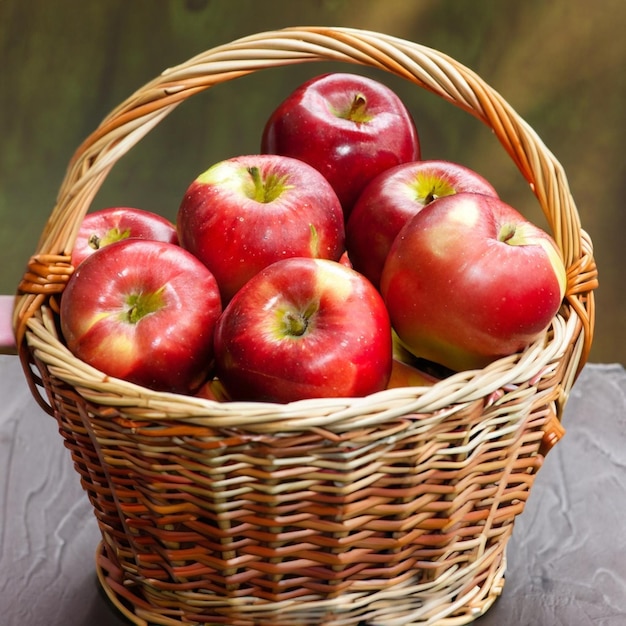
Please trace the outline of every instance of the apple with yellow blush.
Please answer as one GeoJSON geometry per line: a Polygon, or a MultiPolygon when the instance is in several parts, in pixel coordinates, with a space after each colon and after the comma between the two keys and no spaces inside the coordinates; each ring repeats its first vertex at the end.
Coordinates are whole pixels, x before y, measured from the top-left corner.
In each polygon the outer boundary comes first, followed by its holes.
{"type": "Polygon", "coordinates": [[[521,351],[546,331],[562,303],[566,286],[566,272],[559,249],[551,236],[500,199],[481,194],[461,193],[437,199],[421,210],[404,225],[395,239],[384,265],[381,281],[381,290],[394,329],[403,345],[415,356],[437,363],[453,371],[481,368],[498,358],[521,351]]]}

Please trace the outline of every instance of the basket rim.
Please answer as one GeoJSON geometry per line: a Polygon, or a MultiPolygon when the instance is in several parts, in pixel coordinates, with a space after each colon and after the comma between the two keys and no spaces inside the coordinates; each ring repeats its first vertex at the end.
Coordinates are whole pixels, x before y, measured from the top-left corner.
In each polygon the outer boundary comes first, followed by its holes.
{"type": "MultiPolygon", "coordinates": [[[[547,219],[568,271],[568,285],[562,313],[553,322],[550,340],[543,337],[522,353],[500,359],[484,369],[465,372],[441,381],[428,390],[417,388],[384,391],[352,402],[329,401],[332,406],[360,406],[379,398],[413,400],[452,391],[460,380],[466,394],[488,390],[509,376],[532,378],[539,371],[562,358],[567,346],[575,344],[565,375],[565,396],[586,361],[592,340],[594,320],[593,291],[598,284],[591,240],[583,228],[562,167],[532,128],[514,110],[501,95],[468,68],[443,53],[420,44],[384,34],[352,28],[304,26],[257,33],[211,48],[174,67],[168,68],[118,105],[77,149],[69,163],[53,209],[18,289],[13,319],[18,349],[22,354],[32,349],[57,372],[86,393],[85,383],[91,384],[100,402],[108,394],[128,394],[129,398],[160,398],[165,395],[104,376],[68,353],[60,352],[54,325],[48,318],[72,271],[69,257],[80,223],[108,172],[122,156],[186,98],[224,82],[263,69],[316,61],[336,61],[379,68],[406,79],[459,107],[489,126],[531,187],[547,219]]],[[[330,399],[307,400],[309,406],[323,411],[330,399]]],[[[205,413],[211,401],[186,398],[188,406],[199,404],[205,413]]],[[[267,403],[246,403],[246,410],[258,411],[259,404],[268,409],[267,403]]],[[[232,410],[242,410],[242,403],[217,403],[232,410]]],[[[271,406],[271,411],[283,413],[285,405],[271,406]]]]}
{"type": "MultiPolygon", "coordinates": [[[[332,439],[333,433],[352,432],[356,429],[381,427],[408,414],[427,420],[433,416],[440,421],[476,402],[499,402],[502,389],[506,391],[505,399],[508,403],[515,397],[523,404],[528,402],[528,398],[543,394],[548,402],[564,405],[568,395],[567,391],[550,388],[538,392],[539,383],[554,376],[579,327],[574,316],[566,320],[558,314],[549,331],[520,353],[498,359],[482,369],[460,371],[429,386],[391,388],[363,397],[315,398],[284,403],[241,401],[222,402],[194,396],[151,390],[130,382],[109,376],[73,356],[57,334],[51,310],[43,309],[44,318],[38,315],[29,320],[26,341],[35,356],[45,363],[50,373],[73,388],[85,402],[113,408],[133,423],[159,424],[184,419],[187,424],[215,428],[236,428],[252,433],[278,435],[317,430],[332,439]]],[[[574,381],[567,381],[564,376],[565,389],[569,389],[574,381]]]]}

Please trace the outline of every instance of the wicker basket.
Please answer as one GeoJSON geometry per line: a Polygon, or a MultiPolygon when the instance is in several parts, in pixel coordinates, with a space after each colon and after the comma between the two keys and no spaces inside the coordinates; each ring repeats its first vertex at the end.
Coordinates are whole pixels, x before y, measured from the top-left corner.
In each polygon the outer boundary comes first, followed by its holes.
{"type": "Polygon", "coordinates": [[[502,590],[506,545],[545,454],[562,434],[560,419],[568,394],[588,354],[593,332],[596,273],[591,241],[583,230],[561,166],[529,126],[479,77],[447,56],[417,44],[376,33],[348,29],[307,27],[257,34],[215,48],[161,74],[116,108],[75,152],[51,216],[18,290],[14,322],[21,360],[34,396],[56,420],[95,512],[103,538],[96,553],[100,582],[115,605],[135,624],[227,624],[231,626],[319,624],[457,625],[469,623],[486,611],[502,590]],[[289,404],[221,403],[153,391],[105,376],[72,356],[57,336],[58,299],[72,271],[69,254],[79,226],[101,184],[116,161],[187,97],[218,84],[261,69],[313,61],[347,62],[386,70],[442,97],[488,125],[534,191],[568,267],[567,296],[548,333],[521,354],[498,360],[483,370],[459,373],[428,388],[400,388],[357,399],[320,399],[289,404]]]}

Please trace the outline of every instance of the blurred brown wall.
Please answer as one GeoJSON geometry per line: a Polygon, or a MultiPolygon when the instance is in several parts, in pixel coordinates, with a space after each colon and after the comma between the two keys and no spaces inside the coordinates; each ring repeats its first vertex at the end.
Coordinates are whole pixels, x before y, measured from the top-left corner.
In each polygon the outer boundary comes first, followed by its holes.
{"type": "MultiPolygon", "coordinates": [[[[111,0],[89,3],[78,0],[0,0],[0,294],[13,292],[48,217],[68,161],[79,143],[94,129],[105,114],[160,71],[215,45],[258,31],[305,24],[340,25],[377,30],[435,47],[475,70],[529,122],[564,166],[584,227],[593,237],[601,284],[597,294],[597,323],[592,361],[626,363],[626,299],[623,293],[625,265],[621,235],[626,231],[626,210],[622,207],[626,189],[624,105],[626,101],[626,3],[621,0],[566,0],[513,2],[441,0],[312,0],[298,3],[287,0],[111,0]]],[[[229,83],[187,102],[117,163],[91,207],[130,203],[174,217],[183,190],[200,171],[225,156],[257,150],[261,125],[275,104],[300,80],[328,68],[315,65],[288,72],[270,71],[229,83]]],[[[468,115],[406,83],[391,81],[417,118],[425,157],[458,160],[486,175],[506,200],[539,221],[542,217],[526,185],[489,131],[468,115]]]]}

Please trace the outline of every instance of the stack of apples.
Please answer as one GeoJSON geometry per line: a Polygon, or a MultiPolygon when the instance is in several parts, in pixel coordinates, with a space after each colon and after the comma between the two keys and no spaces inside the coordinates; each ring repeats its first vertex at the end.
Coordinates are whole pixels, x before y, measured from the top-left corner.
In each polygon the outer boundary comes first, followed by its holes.
{"type": "Polygon", "coordinates": [[[61,299],[60,320],[63,337],[73,354],[105,373],[155,390],[203,396],[211,399],[286,402],[318,397],[364,396],[395,386],[428,385],[450,372],[483,367],[498,358],[521,351],[547,330],[564,297],[566,272],[553,237],[504,202],[486,179],[464,165],[445,160],[423,160],[415,121],[400,98],[385,84],[358,74],[332,73],[310,79],[290,94],[271,114],[261,134],[259,154],[233,155],[209,167],[192,181],[181,200],[175,224],[154,213],[127,206],[97,210],[84,218],[71,256],[74,270],[61,299]]]}

